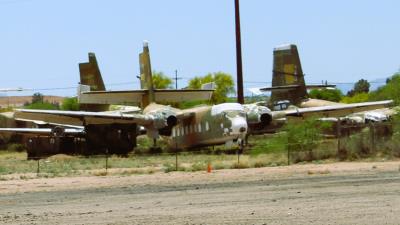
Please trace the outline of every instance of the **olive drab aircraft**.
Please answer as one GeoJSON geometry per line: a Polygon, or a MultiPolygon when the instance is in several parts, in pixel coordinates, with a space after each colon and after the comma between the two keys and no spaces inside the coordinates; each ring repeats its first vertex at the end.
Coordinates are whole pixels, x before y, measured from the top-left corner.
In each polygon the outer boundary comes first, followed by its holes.
{"type": "MultiPolygon", "coordinates": [[[[286,109],[291,105],[302,108],[329,106],[332,108],[336,107],[340,107],[348,104],[309,98],[307,90],[311,89],[332,88],[336,86],[332,84],[326,84],[306,85],[298,51],[297,46],[293,44],[289,44],[276,47],[273,52],[273,66],[272,87],[262,88],[259,91],[271,92],[270,100],[268,105],[276,110],[282,110],[286,109]]],[[[381,113],[388,114],[380,109],[384,107],[378,107],[379,111],[362,112],[364,118],[376,121],[380,121],[387,117],[381,113]]],[[[348,114],[354,113],[351,110],[348,114]]]]}
{"type": "MultiPolygon", "coordinates": [[[[323,107],[293,111],[294,110],[288,110],[284,112],[278,111],[271,111],[268,107],[258,104],[244,104],[243,108],[246,114],[246,118],[248,126],[248,134],[262,133],[267,132],[274,132],[281,122],[276,120],[287,117],[303,118],[309,116],[315,116],[316,114],[328,116],[339,116],[348,114],[350,112],[358,112],[363,110],[381,108],[389,102],[377,102],[370,104],[356,104],[343,106],[333,109],[330,107],[325,108],[323,107]]],[[[101,104],[138,104],[139,102],[146,103],[149,97],[153,96],[156,98],[155,102],[164,101],[169,101],[176,98],[175,96],[171,96],[176,90],[154,90],[156,94],[152,95],[142,96],[144,94],[137,91],[132,92],[127,91],[107,92],[103,91],[87,92],[78,92],[80,93],[79,97],[80,103],[101,104]]],[[[144,51],[139,57],[141,72],[141,74],[151,74],[150,59],[148,52],[144,51]]],[[[147,89],[152,80],[151,81],[151,76],[141,76],[141,85],[142,89],[147,89]]],[[[180,100],[182,101],[193,100],[191,99],[187,99],[184,95],[180,95],[180,100]]],[[[308,88],[318,88],[322,85],[312,85],[308,88]]]]}
{"type": "MultiPolygon", "coordinates": [[[[283,101],[288,101],[288,103],[301,107],[311,107],[328,105],[332,105],[327,101],[315,99],[309,99],[307,91],[308,89],[334,88],[336,85],[326,84],[306,85],[298,51],[296,45],[292,44],[288,44],[275,47],[273,53],[273,64],[272,87],[261,88],[260,90],[265,92],[269,91],[271,92],[271,96],[269,105],[275,107],[279,106],[279,103],[286,103],[283,101]]],[[[283,109],[278,107],[277,110],[283,109]]]]}
{"type": "MultiPolygon", "coordinates": [[[[122,111],[108,112],[68,111],[36,110],[19,109],[14,116],[20,119],[42,121],[54,124],[63,124],[81,127],[81,131],[87,133],[98,126],[105,126],[118,127],[123,126],[132,127],[143,126],[148,136],[155,140],[161,136],[166,137],[169,141],[170,147],[179,149],[210,145],[225,144],[230,145],[234,142],[241,146],[247,134],[270,127],[273,121],[277,119],[291,117],[300,118],[317,115],[330,116],[340,116],[350,111],[356,112],[372,108],[379,108],[391,102],[389,101],[366,103],[350,104],[334,108],[329,106],[303,109],[294,109],[282,111],[272,111],[265,106],[254,104],[223,103],[211,106],[199,106],[183,110],[166,105],[157,104],[156,101],[181,101],[197,99],[205,99],[210,97],[212,90],[162,90],[154,89],[152,79],[149,49],[146,41],[139,57],[140,67],[141,90],[117,91],[91,91],[89,86],[81,85],[78,92],[78,97],[81,104],[98,104],[102,105],[115,104],[139,104],[143,109],[141,113],[127,113],[122,111]]],[[[56,134],[61,135],[69,130],[61,128],[51,130],[56,134]]],[[[95,77],[101,73],[93,73],[95,77]]]]}
{"type": "MultiPolygon", "coordinates": [[[[87,104],[99,104],[103,105],[112,104],[132,104],[139,103],[143,109],[142,113],[106,112],[71,111],[36,110],[17,110],[14,116],[20,119],[40,121],[55,124],[65,124],[69,126],[83,127],[82,132],[87,132],[87,128],[91,126],[106,125],[111,125],[115,126],[126,125],[143,126],[146,130],[147,135],[155,140],[161,135],[169,138],[171,147],[176,148],[187,148],[206,145],[229,144],[235,141],[240,144],[246,135],[247,129],[246,114],[242,105],[235,103],[227,103],[211,106],[203,106],[195,107],[190,109],[182,110],[166,105],[157,104],[156,101],[177,101],[203,99],[209,99],[213,90],[158,90],[153,87],[150,59],[148,44],[144,42],[143,51],[139,56],[140,68],[141,90],[119,91],[90,91],[89,87],[84,85],[80,85],[79,96],[80,103],[87,104]]],[[[61,135],[63,132],[72,131],[68,129],[60,129],[52,131],[61,135]]],[[[95,77],[101,73],[93,73],[95,77]]],[[[96,78],[97,81],[102,80],[96,78]]]]}

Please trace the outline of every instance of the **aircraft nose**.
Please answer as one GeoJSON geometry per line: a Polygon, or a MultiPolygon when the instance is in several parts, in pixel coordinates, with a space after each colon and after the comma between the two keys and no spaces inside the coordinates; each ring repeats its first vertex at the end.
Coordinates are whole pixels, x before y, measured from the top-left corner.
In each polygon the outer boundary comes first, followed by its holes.
{"type": "Polygon", "coordinates": [[[246,132],[247,130],[247,122],[245,118],[239,117],[235,117],[237,118],[232,119],[232,134],[242,134],[246,132]]]}

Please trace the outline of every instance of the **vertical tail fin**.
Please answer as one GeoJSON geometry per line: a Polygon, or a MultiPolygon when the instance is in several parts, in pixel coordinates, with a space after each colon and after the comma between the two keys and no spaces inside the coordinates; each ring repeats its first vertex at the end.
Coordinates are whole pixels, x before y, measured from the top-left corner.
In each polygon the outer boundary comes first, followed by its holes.
{"type": "Polygon", "coordinates": [[[154,89],[152,77],[152,73],[151,66],[149,49],[147,41],[144,41],[143,46],[143,52],[139,54],[140,72],[141,89],[145,89],[149,92],[147,94],[143,96],[142,103],[141,107],[143,108],[149,104],[155,101],[154,93],[154,89]]]}
{"type": "Polygon", "coordinates": [[[292,85],[299,85],[295,88],[287,91],[282,91],[276,90],[271,92],[271,102],[276,102],[282,100],[288,100],[292,103],[295,104],[307,97],[307,92],[300,60],[297,48],[297,46],[293,44],[284,45],[274,48],[273,70],[272,87],[292,85]]]}
{"type": "MultiPolygon", "coordinates": [[[[90,86],[90,90],[93,91],[106,91],[105,87],[97,61],[96,57],[94,53],[88,53],[89,61],[89,62],[79,64],[80,78],[80,82],[81,84],[90,86]]],[[[109,109],[109,105],[103,104],[80,104],[80,109],[86,111],[105,111],[109,109]]]]}

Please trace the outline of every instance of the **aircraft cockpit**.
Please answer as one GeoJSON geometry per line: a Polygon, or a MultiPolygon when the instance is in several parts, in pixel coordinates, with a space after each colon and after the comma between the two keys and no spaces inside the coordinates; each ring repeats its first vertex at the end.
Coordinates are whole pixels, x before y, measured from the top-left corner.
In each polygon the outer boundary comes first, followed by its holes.
{"type": "Polygon", "coordinates": [[[276,102],[273,104],[273,108],[275,111],[279,111],[288,109],[290,105],[291,105],[289,100],[284,100],[276,102]]]}

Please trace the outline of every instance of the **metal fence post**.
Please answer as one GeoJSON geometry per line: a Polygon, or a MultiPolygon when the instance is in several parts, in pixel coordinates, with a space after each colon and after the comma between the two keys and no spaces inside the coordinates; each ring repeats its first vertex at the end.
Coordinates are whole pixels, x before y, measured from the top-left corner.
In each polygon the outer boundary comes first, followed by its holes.
{"type": "Polygon", "coordinates": [[[177,139],[177,135],[175,138],[175,155],[176,167],[176,171],[178,171],[178,150],[177,139]]]}
{"type": "Polygon", "coordinates": [[[337,156],[341,157],[340,154],[340,144],[341,146],[340,140],[341,136],[340,138],[341,134],[341,121],[339,118],[337,121],[337,156]]]}
{"type": "Polygon", "coordinates": [[[106,176],[108,173],[108,148],[106,148],[106,165],[105,163],[106,169],[105,167],[106,171],[106,176]]]}
{"type": "Polygon", "coordinates": [[[369,153],[375,152],[375,127],[373,122],[371,122],[369,126],[369,129],[371,138],[370,142],[371,140],[370,144],[371,146],[371,152],[369,153]]]}
{"type": "Polygon", "coordinates": [[[287,165],[290,165],[290,144],[292,143],[289,143],[289,135],[286,135],[287,140],[286,143],[287,157],[287,165]]]}
{"type": "Polygon", "coordinates": [[[39,176],[40,170],[40,158],[38,158],[37,163],[37,176],[39,176]]]}
{"type": "Polygon", "coordinates": [[[176,149],[175,153],[176,165],[176,171],[178,171],[178,153],[176,149]]]}

